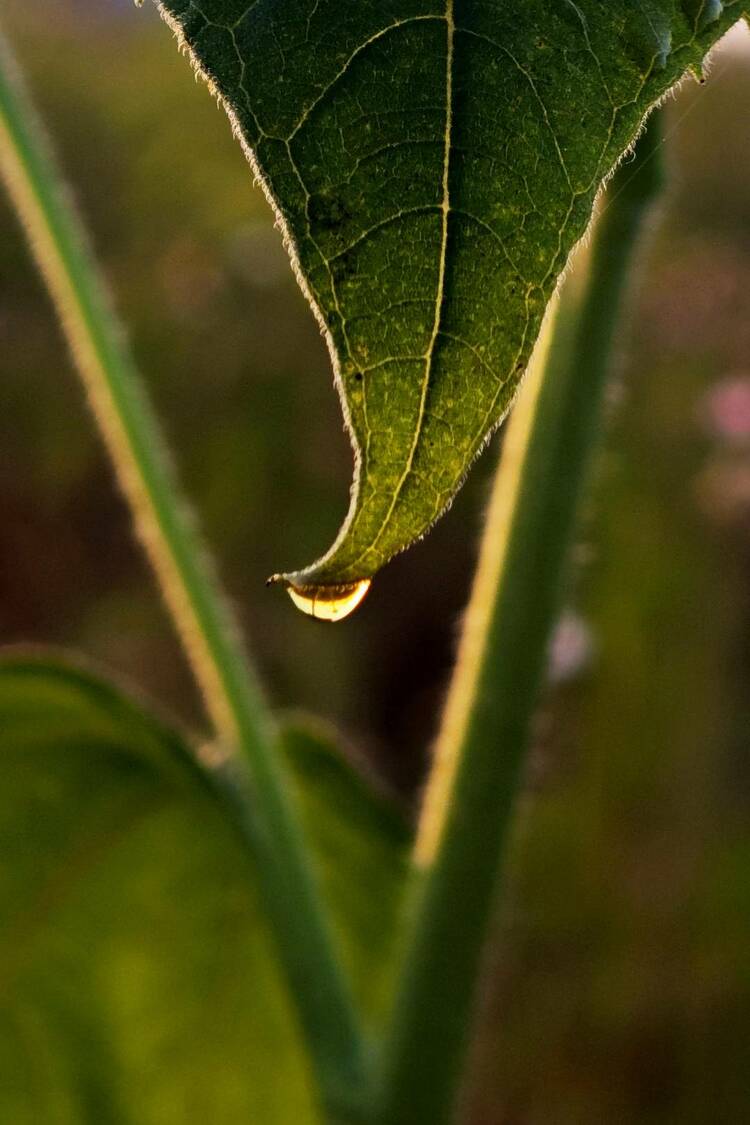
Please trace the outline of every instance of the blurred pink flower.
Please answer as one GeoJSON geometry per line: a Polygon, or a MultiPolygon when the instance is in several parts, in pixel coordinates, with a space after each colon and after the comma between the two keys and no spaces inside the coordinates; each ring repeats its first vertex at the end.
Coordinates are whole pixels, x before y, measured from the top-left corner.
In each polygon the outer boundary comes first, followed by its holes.
{"type": "Polygon", "coordinates": [[[713,433],[730,443],[750,443],[750,374],[736,374],[720,380],[707,394],[703,404],[707,421],[713,433]]]}

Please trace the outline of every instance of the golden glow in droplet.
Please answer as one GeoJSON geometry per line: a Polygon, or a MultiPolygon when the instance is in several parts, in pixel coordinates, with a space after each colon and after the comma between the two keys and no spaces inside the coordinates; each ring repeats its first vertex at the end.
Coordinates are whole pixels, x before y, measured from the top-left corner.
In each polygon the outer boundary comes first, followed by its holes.
{"type": "Polygon", "coordinates": [[[287,592],[296,607],[306,614],[316,619],[334,622],[341,620],[353,612],[363,600],[371,585],[371,579],[363,579],[355,583],[343,585],[287,587],[287,592]]]}

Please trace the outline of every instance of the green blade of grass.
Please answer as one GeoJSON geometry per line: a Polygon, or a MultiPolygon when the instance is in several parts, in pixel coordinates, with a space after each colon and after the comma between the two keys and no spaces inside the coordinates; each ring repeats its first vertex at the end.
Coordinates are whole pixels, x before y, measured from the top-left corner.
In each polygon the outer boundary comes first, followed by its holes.
{"type": "Polygon", "coordinates": [[[633,252],[643,219],[660,181],[656,151],[659,144],[658,120],[653,120],[638,142],[634,161],[623,163],[614,177],[595,230],[585,290],[572,317],[557,315],[558,332],[549,317],[528,380],[510,423],[488,513],[479,562],[425,805],[418,845],[411,927],[380,1087],[378,1125],[442,1125],[453,1120],[484,946],[498,890],[504,852],[551,630],[555,619],[581,488],[600,427],[601,408],[615,329],[633,252]]]}

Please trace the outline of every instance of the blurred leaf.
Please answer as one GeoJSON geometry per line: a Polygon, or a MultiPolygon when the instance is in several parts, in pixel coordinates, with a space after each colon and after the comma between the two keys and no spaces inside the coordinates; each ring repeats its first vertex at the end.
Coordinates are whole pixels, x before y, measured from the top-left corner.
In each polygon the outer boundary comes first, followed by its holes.
{"type": "MultiPolygon", "coordinates": [[[[249,852],[208,773],[197,765],[185,741],[108,685],[85,673],[37,659],[11,658],[0,664],[0,995],[0,1121],[16,1124],[167,1125],[200,1121],[230,1125],[243,1121],[312,1123],[318,1121],[303,1051],[261,912],[249,852]]],[[[337,926],[371,1014],[381,997],[389,915],[393,910],[403,831],[317,736],[294,726],[284,738],[300,781],[307,818],[317,838],[326,886],[336,910],[337,926]],[[375,925],[381,906],[383,931],[375,925]]]]}
{"type": "Polygon", "coordinates": [[[345,961],[364,1015],[373,1027],[383,1015],[389,995],[397,917],[410,840],[407,825],[394,806],[367,783],[335,748],[331,734],[321,722],[294,718],[285,723],[281,731],[293,774],[298,782],[303,818],[319,862],[323,888],[330,905],[345,961]]]}
{"type": "Polygon", "coordinates": [[[504,0],[365,0],[343,5],[337,0],[161,0],[160,7],[190,46],[196,64],[220,94],[254,160],[280,217],[302,285],[327,332],[357,462],[350,512],[333,549],[312,567],[282,577],[296,586],[345,585],[373,575],[392,555],[418,538],[448,506],[482,444],[507,411],[526,365],[546,305],[572,246],[586,230],[598,186],[635,136],[645,113],[690,68],[698,70],[706,50],[747,10],[743,0],[609,0],[528,0],[521,8],[504,0]]]}

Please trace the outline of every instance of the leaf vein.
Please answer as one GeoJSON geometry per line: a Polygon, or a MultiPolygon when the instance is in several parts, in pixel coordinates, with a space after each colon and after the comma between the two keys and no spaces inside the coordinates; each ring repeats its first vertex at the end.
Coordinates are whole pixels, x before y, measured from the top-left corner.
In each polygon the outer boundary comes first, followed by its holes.
{"type": "Polygon", "coordinates": [[[418,22],[433,21],[443,19],[440,15],[425,14],[407,18],[396,22],[380,30],[361,43],[357,47],[350,55],[333,78],[303,112],[299,120],[292,130],[287,139],[290,143],[316,108],[327,96],[348,71],[356,59],[370,46],[392,32],[411,24],[418,22]]]}
{"type": "Polygon", "coordinates": [[[425,359],[425,366],[415,430],[403,470],[395,487],[389,505],[377,534],[358,556],[351,565],[356,565],[376,547],[389,523],[404,486],[411,472],[424,423],[428,392],[434,357],[435,347],[439,334],[444,301],[450,210],[450,164],[452,137],[454,40],[455,35],[454,0],[446,0],[444,19],[446,28],[445,136],[442,185],[443,198],[440,208],[442,215],[442,224],[434,321],[425,359]]]}

